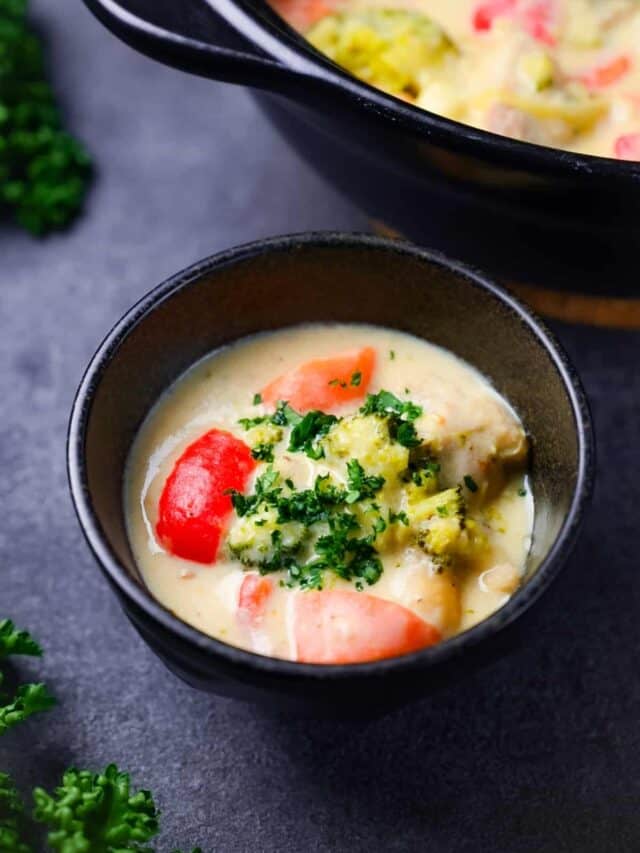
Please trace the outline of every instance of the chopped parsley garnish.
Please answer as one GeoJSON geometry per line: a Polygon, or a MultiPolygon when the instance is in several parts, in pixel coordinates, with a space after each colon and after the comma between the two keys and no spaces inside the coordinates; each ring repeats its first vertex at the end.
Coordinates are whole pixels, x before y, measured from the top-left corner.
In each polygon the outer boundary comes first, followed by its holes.
{"type": "Polygon", "coordinates": [[[408,448],[418,447],[421,443],[421,440],[418,435],[414,425],[410,422],[392,420],[390,424],[390,436],[400,444],[408,448]]]}
{"type": "Polygon", "coordinates": [[[523,497],[527,496],[527,491],[525,487],[520,487],[518,490],[518,496],[523,497]]]}
{"type": "Polygon", "coordinates": [[[412,421],[419,417],[423,411],[421,407],[409,401],[402,401],[392,393],[386,390],[382,390],[376,394],[368,394],[364,404],[360,409],[360,412],[365,415],[370,414],[385,415],[394,414],[406,421],[412,421]]]}
{"type": "Polygon", "coordinates": [[[389,351],[389,356],[390,360],[395,360],[395,352],[393,349],[389,351]]]}
{"type": "Polygon", "coordinates": [[[270,418],[271,423],[278,426],[294,426],[300,422],[303,419],[301,415],[294,410],[287,401],[278,401],[275,413],[270,418]]]}
{"type": "MultiPolygon", "coordinates": [[[[246,430],[252,429],[253,427],[268,423],[278,426],[293,426],[302,420],[302,416],[296,412],[286,401],[279,401],[277,405],[276,410],[272,415],[266,415],[239,419],[238,423],[246,430]]],[[[256,398],[261,395],[254,395],[254,405],[256,405],[256,398]]]]}
{"type": "Polygon", "coordinates": [[[338,379],[339,378],[334,378],[328,382],[328,385],[333,387],[338,386],[345,388],[347,387],[347,383],[338,379]]]}
{"type": "Polygon", "coordinates": [[[271,419],[267,416],[258,416],[251,418],[242,418],[237,421],[245,430],[249,430],[256,426],[261,425],[269,421],[271,419]]]}
{"type": "MultiPolygon", "coordinates": [[[[376,537],[387,528],[387,521],[380,515],[378,505],[373,503],[364,511],[377,513],[371,524],[369,535],[359,536],[361,527],[357,517],[351,510],[350,493],[355,492],[363,498],[372,496],[384,483],[384,478],[367,475],[357,460],[350,460],[348,466],[349,492],[336,484],[329,474],[316,477],[313,488],[296,491],[289,477],[282,486],[279,474],[271,466],[256,482],[254,494],[247,496],[233,490],[229,492],[238,517],[251,517],[265,510],[275,510],[275,523],[281,526],[293,521],[309,529],[316,524],[325,525],[319,531],[308,562],[300,563],[297,559],[299,546],[285,547],[282,530],[278,527],[271,532],[268,556],[254,563],[262,574],[285,569],[288,573],[287,586],[298,585],[303,588],[322,589],[324,572],[329,571],[346,580],[360,579],[368,584],[376,583],[382,572],[382,565],[374,545],[376,537]]],[[[264,526],[266,519],[257,518],[254,523],[258,526],[264,526]]]]}
{"type": "Polygon", "coordinates": [[[274,448],[273,444],[267,443],[260,443],[252,448],[251,455],[254,459],[269,462],[274,462],[274,448]]]}
{"type": "Polygon", "coordinates": [[[301,451],[311,458],[316,460],[324,457],[324,451],[318,443],[318,439],[325,435],[333,424],[337,422],[337,417],[317,410],[313,410],[309,412],[294,425],[290,436],[289,451],[301,451]]]}
{"type": "Polygon", "coordinates": [[[409,519],[407,513],[404,511],[394,512],[390,510],[389,513],[389,524],[401,523],[406,526],[409,526],[409,519]]]}
{"type": "Polygon", "coordinates": [[[392,438],[403,446],[410,448],[416,447],[422,443],[412,422],[422,415],[423,408],[410,401],[402,401],[391,392],[383,390],[375,394],[368,394],[364,404],[360,409],[360,413],[366,415],[377,415],[389,418],[389,432],[392,438]]]}
{"type": "Polygon", "coordinates": [[[385,482],[385,478],[381,476],[367,476],[363,468],[357,459],[351,459],[347,463],[348,491],[345,499],[348,504],[352,504],[363,499],[371,498],[381,489],[385,482]]]}
{"type": "Polygon", "coordinates": [[[253,404],[254,406],[258,405],[262,403],[262,397],[260,393],[256,393],[253,397],[253,404]]]}
{"type": "Polygon", "coordinates": [[[407,480],[410,480],[419,486],[426,485],[430,480],[435,492],[438,485],[438,475],[441,468],[440,463],[429,456],[420,456],[416,459],[410,460],[408,475],[407,480]]]}
{"type": "Polygon", "coordinates": [[[465,475],[463,479],[466,486],[472,493],[478,492],[478,486],[477,484],[471,475],[465,475]]]}
{"type": "Polygon", "coordinates": [[[362,378],[362,374],[360,371],[356,371],[351,375],[350,385],[356,387],[360,385],[362,378]]]}

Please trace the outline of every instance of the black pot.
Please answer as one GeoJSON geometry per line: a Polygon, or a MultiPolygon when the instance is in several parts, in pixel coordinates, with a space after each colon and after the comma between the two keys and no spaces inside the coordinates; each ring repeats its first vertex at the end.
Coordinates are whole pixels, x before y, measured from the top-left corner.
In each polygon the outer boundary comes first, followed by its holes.
{"type": "Polygon", "coordinates": [[[560,348],[528,311],[504,292],[474,273],[418,248],[377,238],[327,234],[278,238],[235,249],[199,263],[159,286],[132,308],[106,338],[91,361],[77,394],[70,422],[68,456],[71,490],[79,520],[93,553],[137,630],[173,671],[193,686],[270,705],[339,716],[377,714],[434,690],[515,649],[529,635],[534,605],[562,567],[570,552],[590,494],[594,468],[592,428],[588,409],[579,381],[560,348]],[[517,409],[533,442],[531,478],[537,512],[526,582],[502,609],[474,628],[435,647],[400,658],[347,666],[309,665],[267,658],[227,645],[187,625],[154,600],[141,581],[128,543],[123,508],[123,474],[128,453],[140,424],[160,395],[184,370],[213,349],[247,334],[308,321],[366,322],[405,330],[449,349],[479,368],[517,409]]]}
{"type": "Polygon", "coordinates": [[[442,250],[512,282],[591,293],[624,296],[638,295],[637,255],[640,242],[640,164],[574,154],[501,137],[419,110],[356,80],[316,52],[260,0],[85,0],[88,6],[115,33],[138,50],[165,63],[203,76],[256,86],[260,104],[275,125],[303,157],[371,216],[416,242],[442,250]]]}

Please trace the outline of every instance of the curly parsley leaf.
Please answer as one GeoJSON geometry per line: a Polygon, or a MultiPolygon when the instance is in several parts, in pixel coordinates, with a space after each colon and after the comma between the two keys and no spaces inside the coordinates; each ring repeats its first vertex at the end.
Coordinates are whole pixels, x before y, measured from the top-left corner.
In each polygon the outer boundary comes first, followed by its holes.
{"type": "Polygon", "coordinates": [[[0,5],[0,215],[8,212],[24,228],[39,235],[67,226],[80,211],[86,194],[92,170],[89,157],[83,146],[64,131],[61,113],[47,77],[42,44],[27,18],[27,0],[1,0],[0,5]]]}
{"type": "MultiPolygon", "coordinates": [[[[55,699],[51,696],[43,683],[22,685],[18,687],[13,698],[5,704],[0,706],[0,736],[6,733],[10,728],[24,721],[34,714],[50,709],[55,703],[55,699]]],[[[0,677],[0,684],[3,682],[0,677]]]]}
{"type": "Polygon", "coordinates": [[[26,833],[24,809],[24,805],[8,774],[0,773],[0,852],[5,853],[33,853],[33,849],[26,839],[26,833]]]}
{"type": "Polygon", "coordinates": [[[111,764],[100,774],[84,770],[68,769],[63,776],[62,783],[51,795],[41,788],[34,789],[35,810],[34,819],[50,828],[46,839],[53,849],[62,853],[123,853],[130,850],[140,853],[152,853],[151,848],[144,846],[159,832],[158,813],[150,791],[131,792],[129,775],[111,764]]]}
{"type": "Polygon", "coordinates": [[[27,631],[17,629],[12,621],[8,619],[2,619],[0,622],[0,658],[12,655],[42,656],[42,649],[39,645],[27,631]]]}
{"type": "MultiPolygon", "coordinates": [[[[55,704],[55,700],[49,694],[45,685],[41,683],[20,685],[11,696],[0,692],[0,736],[6,733],[10,728],[24,721],[34,714],[48,709],[55,704]]],[[[0,660],[11,655],[22,655],[39,657],[43,654],[41,647],[27,631],[17,629],[12,621],[4,618],[0,623],[0,660]]],[[[0,671],[0,688],[3,683],[3,676],[0,671]]]]}

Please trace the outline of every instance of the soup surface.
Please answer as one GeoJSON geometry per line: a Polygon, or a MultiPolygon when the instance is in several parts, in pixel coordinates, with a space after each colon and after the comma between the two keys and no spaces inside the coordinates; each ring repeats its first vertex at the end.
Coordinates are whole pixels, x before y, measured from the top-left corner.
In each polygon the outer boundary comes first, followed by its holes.
{"type": "Polygon", "coordinates": [[[427,110],[496,133],[539,144],[619,159],[640,160],[640,3],[636,0],[272,0],[273,7],[320,50],[364,81],[427,110]]]}
{"type": "Polygon", "coordinates": [[[476,623],[501,606],[520,584],[530,543],[534,506],[526,481],[528,442],[515,414],[477,371],[447,352],[405,333],[359,325],[312,325],[251,337],[212,354],[179,379],[152,410],[132,447],[124,490],[130,543],[151,594],[181,618],[216,638],[265,655],[308,662],[345,663],[395,656],[434,644],[476,623]]]}

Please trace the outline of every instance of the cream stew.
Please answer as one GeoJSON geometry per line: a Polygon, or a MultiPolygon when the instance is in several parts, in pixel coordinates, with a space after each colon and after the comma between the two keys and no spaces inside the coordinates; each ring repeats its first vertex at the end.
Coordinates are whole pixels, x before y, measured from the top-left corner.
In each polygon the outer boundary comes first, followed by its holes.
{"type": "Polygon", "coordinates": [[[518,139],[584,153],[640,161],[640,0],[390,0],[272,0],[272,6],[322,52],[363,80],[417,106],[474,126],[518,139]]]}
{"type": "Polygon", "coordinates": [[[532,531],[533,504],[526,478],[528,445],[522,426],[512,410],[477,371],[448,352],[405,333],[359,325],[309,325],[248,338],[212,354],[178,380],[151,411],[131,450],[125,487],[125,506],[133,554],[151,594],[179,617],[217,639],[266,655],[314,663],[350,663],[394,656],[429,646],[468,628],[501,607],[521,583],[532,531]]]}

